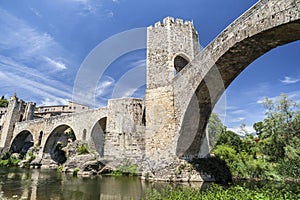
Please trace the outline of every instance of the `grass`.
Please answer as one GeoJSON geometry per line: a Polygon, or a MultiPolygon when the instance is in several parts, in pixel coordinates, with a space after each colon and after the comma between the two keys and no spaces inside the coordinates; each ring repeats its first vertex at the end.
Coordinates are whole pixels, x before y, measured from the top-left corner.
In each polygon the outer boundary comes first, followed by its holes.
{"type": "Polygon", "coordinates": [[[135,165],[123,165],[121,166],[120,166],[114,170],[111,174],[111,175],[118,176],[125,175],[130,176],[134,176],[138,175],[137,168],[137,166],[135,165]]]}
{"type": "Polygon", "coordinates": [[[235,185],[229,187],[225,187],[215,184],[214,184],[207,189],[202,191],[200,189],[180,187],[175,188],[167,188],[160,191],[156,190],[150,191],[146,194],[146,199],[152,200],[156,199],[165,200],[183,200],[187,199],[192,200],[199,200],[197,199],[206,200],[210,200],[214,199],[223,200],[242,199],[245,200],[262,199],[271,200],[275,199],[277,200],[296,199],[300,199],[300,185],[296,183],[264,183],[260,184],[247,182],[249,183],[246,183],[235,185]]]}

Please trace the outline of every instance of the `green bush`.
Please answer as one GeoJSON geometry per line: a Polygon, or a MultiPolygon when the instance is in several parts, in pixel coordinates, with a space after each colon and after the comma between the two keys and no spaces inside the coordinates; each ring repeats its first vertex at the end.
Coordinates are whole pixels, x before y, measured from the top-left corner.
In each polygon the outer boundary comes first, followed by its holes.
{"type": "Polygon", "coordinates": [[[73,176],[75,177],[79,174],[77,173],[81,170],[79,168],[75,168],[73,171],[73,176]]]}
{"type": "Polygon", "coordinates": [[[77,151],[79,155],[86,154],[90,153],[89,152],[87,144],[82,144],[78,147],[77,151]]]}
{"type": "Polygon", "coordinates": [[[134,176],[138,175],[137,168],[137,166],[135,165],[124,165],[120,166],[114,170],[111,174],[115,176],[119,176],[123,175],[134,176]]]}
{"type": "Polygon", "coordinates": [[[0,167],[17,167],[19,163],[21,160],[17,158],[16,158],[13,156],[12,156],[7,159],[0,160],[0,167]]]}

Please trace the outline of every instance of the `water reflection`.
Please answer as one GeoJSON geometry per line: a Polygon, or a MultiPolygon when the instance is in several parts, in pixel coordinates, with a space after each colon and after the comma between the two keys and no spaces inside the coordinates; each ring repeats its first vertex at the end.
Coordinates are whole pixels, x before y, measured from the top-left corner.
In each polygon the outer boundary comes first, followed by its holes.
{"type": "MultiPolygon", "coordinates": [[[[27,170],[27,169],[12,168],[8,169],[4,168],[0,168],[0,199],[25,199],[35,200],[54,199],[52,200],[61,199],[71,200],[91,199],[112,200],[142,199],[144,197],[147,190],[158,189],[171,186],[167,183],[151,183],[142,181],[137,177],[103,177],[99,176],[91,177],[74,177],[70,175],[58,173],[54,170],[36,169],[27,170]]],[[[202,183],[195,183],[189,186],[201,188],[202,183]]]]}

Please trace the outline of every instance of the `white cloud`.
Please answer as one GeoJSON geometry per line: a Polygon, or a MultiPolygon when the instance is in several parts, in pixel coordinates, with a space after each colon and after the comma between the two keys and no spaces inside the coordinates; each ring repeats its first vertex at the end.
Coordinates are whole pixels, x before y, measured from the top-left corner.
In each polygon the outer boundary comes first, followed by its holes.
{"type": "Polygon", "coordinates": [[[279,81],[285,84],[292,84],[296,83],[300,81],[300,79],[293,78],[288,76],[285,76],[283,80],[281,80],[279,81]]]}
{"type": "Polygon", "coordinates": [[[76,14],[83,16],[93,15],[97,15],[101,10],[102,6],[102,0],[66,0],[69,2],[73,3],[78,11],[78,13],[76,14]]]}
{"type": "MultiPolygon", "coordinates": [[[[41,32],[27,24],[26,22],[14,16],[5,10],[0,8],[0,21],[1,25],[0,38],[0,56],[6,56],[5,53],[10,51],[10,59],[19,64],[23,63],[34,63],[36,69],[39,67],[39,70],[44,70],[48,73],[50,69],[42,68],[40,67],[50,63],[50,67],[56,66],[56,68],[64,68],[66,64],[60,61],[50,60],[49,59],[55,57],[61,57],[61,55],[69,55],[69,53],[57,42],[55,40],[49,33],[41,32]],[[50,58],[46,61],[45,57],[50,58]]],[[[66,57],[61,59],[62,60],[67,61],[66,57]]]]}
{"type": "Polygon", "coordinates": [[[66,88],[63,88],[59,89],[53,86],[47,85],[50,83],[42,83],[38,81],[19,75],[9,72],[4,72],[0,71],[0,81],[11,87],[22,87],[22,90],[25,90],[29,92],[33,98],[36,97],[41,97],[45,98],[52,99],[66,98],[71,99],[72,97],[71,93],[66,90],[66,88]]]}
{"type": "Polygon", "coordinates": [[[100,81],[97,87],[95,92],[96,97],[98,97],[102,96],[102,97],[111,93],[114,85],[115,81],[112,77],[108,76],[104,76],[100,81]]]}
{"type": "MultiPolygon", "coordinates": [[[[241,129],[240,127],[230,127],[232,128],[228,128],[226,129],[232,131],[241,136],[245,136],[245,134],[241,129]]],[[[254,131],[253,126],[245,126],[245,127],[244,129],[248,132],[246,133],[253,134],[255,133],[255,129],[254,131]]]]}
{"type": "Polygon", "coordinates": [[[44,98],[41,102],[41,106],[46,106],[61,105],[67,105],[68,103],[69,102],[65,99],[61,98],[54,98],[56,99],[48,98],[44,98]]]}
{"type": "Polygon", "coordinates": [[[66,65],[62,62],[60,61],[56,61],[48,57],[45,57],[45,60],[50,64],[56,69],[59,70],[63,70],[67,69],[66,65]]]}
{"type": "Polygon", "coordinates": [[[236,123],[241,122],[245,120],[245,117],[239,117],[230,119],[229,120],[228,122],[231,123],[236,123]]]}
{"type": "Polygon", "coordinates": [[[230,111],[229,113],[234,115],[239,114],[243,114],[247,111],[241,109],[237,109],[237,110],[230,111]]]}
{"type": "MultiPolygon", "coordinates": [[[[283,93],[286,94],[288,98],[298,103],[300,103],[300,91],[296,90],[298,91],[287,92],[289,93],[283,93]]],[[[272,97],[268,97],[268,99],[274,102],[278,101],[280,97],[280,95],[278,96],[272,97]]],[[[257,101],[258,104],[262,104],[266,97],[260,97],[257,101]]]]}
{"type": "Polygon", "coordinates": [[[41,18],[42,16],[39,11],[38,11],[32,7],[29,7],[29,8],[36,16],[41,18]]]}

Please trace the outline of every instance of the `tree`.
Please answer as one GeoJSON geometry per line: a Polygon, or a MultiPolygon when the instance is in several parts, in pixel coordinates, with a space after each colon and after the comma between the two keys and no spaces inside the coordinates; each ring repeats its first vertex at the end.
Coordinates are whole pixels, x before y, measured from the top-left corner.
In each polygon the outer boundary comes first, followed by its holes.
{"type": "Polygon", "coordinates": [[[9,103],[7,99],[6,100],[4,96],[2,96],[0,100],[0,107],[8,107],[8,103],[9,103]]]}
{"type": "Polygon", "coordinates": [[[213,112],[210,117],[209,120],[207,127],[207,131],[209,136],[209,144],[212,149],[214,147],[216,143],[218,138],[219,138],[220,134],[226,130],[226,128],[221,121],[221,120],[218,115],[218,114],[213,112]]]}
{"type": "Polygon", "coordinates": [[[240,151],[242,143],[241,140],[237,134],[232,131],[228,130],[227,131],[223,131],[220,135],[216,143],[216,146],[221,145],[227,145],[233,148],[237,151],[240,151]]]}
{"type": "Polygon", "coordinates": [[[283,94],[276,101],[266,98],[263,102],[263,104],[266,109],[266,117],[261,124],[258,121],[258,125],[256,122],[256,128],[258,128],[260,132],[259,136],[262,141],[263,147],[263,153],[269,156],[270,160],[276,162],[285,157],[288,152],[298,152],[290,148],[300,148],[296,145],[290,145],[298,141],[300,137],[300,126],[299,124],[300,120],[300,116],[299,105],[292,100],[288,99],[287,95],[283,94]]]}

